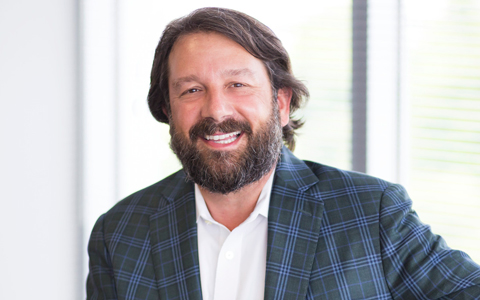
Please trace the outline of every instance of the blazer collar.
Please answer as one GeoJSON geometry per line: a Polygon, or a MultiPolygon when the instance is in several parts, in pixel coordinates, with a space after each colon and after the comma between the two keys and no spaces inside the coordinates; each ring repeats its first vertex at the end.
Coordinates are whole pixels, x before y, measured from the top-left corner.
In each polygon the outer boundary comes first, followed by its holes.
{"type": "Polygon", "coordinates": [[[284,186],[290,189],[297,190],[305,191],[314,185],[319,182],[318,178],[306,164],[305,162],[299,159],[287,148],[283,146],[281,154],[280,160],[276,168],[276,174],[275,172],[276,179],[274,183],[275,184],[284,186]]]}
{"type": "Polygon", "coordinates": [[[320,198],[317,185],[319,181],[317,177],[305,163],[294,156],[287,148],[283,146],[281,160],[277,166],[270,203],[268,225],[268,236],[265,295],[265,299],[305,299],[319,235],[323,211],[323,202],[320,198]]]}
{"type": "Polygon", "coordinates": [[[154,266],[155,279],[160,299],[180,299],[184,300],[191,299],[202,299],[201,290],[198,253],[196,217],[195,206],[194,186],[192,182],[187,180],[183,171],[179,171],[174,175],[161,182],[163,187],[161,195],[164,200],[159,202],[158,212],[150,216],[150,236],[152,247],[152,258],[154,266]]]}

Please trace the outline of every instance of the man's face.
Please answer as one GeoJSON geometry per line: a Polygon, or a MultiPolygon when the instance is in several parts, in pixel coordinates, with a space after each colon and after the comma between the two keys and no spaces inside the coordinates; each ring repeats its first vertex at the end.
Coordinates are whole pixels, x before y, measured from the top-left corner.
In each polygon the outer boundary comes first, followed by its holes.
{"type": "Polygon", "coordinates": [[[180,37],[174,45],[169,57],[169,88],[171,112],[170,117],[171,146],[181,161],[188,176],[198,184],[213,192],[227,193],[235,191],[244,186],[259,179],[273,167],[278,157],[282,142],[281,129],[288,121],[290,94],[288,90],[279,90],[278,99],[274,101],[269,77],[264,64],[235,42],[217,33],[195,33],[180,37]]]}

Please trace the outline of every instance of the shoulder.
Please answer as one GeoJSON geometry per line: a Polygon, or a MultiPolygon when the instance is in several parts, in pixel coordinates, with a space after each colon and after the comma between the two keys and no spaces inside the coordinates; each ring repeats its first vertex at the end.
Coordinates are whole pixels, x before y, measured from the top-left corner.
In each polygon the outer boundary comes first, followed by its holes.
{"type": "Polygon", "coordinates": [[[174,200],[179,191],[183,192],[187,189],[189,185],[184,172],[181,170],[157,182],[128,196],[116,204],[98,220],[103,222],[103,226],[107,229],[110,227],[117,227],[119,223],[130,223],[134,220],[138,222],[148,221],[149,217],[163,207],[167,205],[174,200]]]}
{"type": "Polygon", "coordinates": [[[315,184],[323,189],[341,189],[350,187],[370,187],[373,189],[377,188],[383,190],[393,184],[384,180],[359,172],[344,170],[319,163],[306,160],[302,160],[297,157],[285,147],[282,150],[281,159],[277,167],[277,174],[286,181],[298,183],[298,186],[307,185],[313,186],[315,184]]]}
{"type": "Polygon", "coordinates": [[[312,194],[317,195],[319,199],[322,199],[326,209],[351,208],[353,209],[362,207],[371,211],[371,213],[378,214],[382,202],[385,195],[397,190],[405,190],[401,186],[363,173],[345,170],[309,161],[305,161],[305,163],[319,181],[310,189],[312,194]]]}
{"type": "Polygon", "coordinates": [[[355,217],[359,216],[358,212],[362,215],[378,216],[384,196],[392,191],[404,189],[400,186],[389,182],[369,175],[357,172],[344,170],[337,168],[314,162],[301,160],[293,155],[288,149],[284,148],[282,151],[281,161],[277,167],[276,188],[277,193],[290,193],[296,190],[311,196],[307,197],[312,205],[319,205],[324,208],[324,213],[329,213],[338,214],[338,219],[340,220],[350,216],[355,217]]]}
{"type": "Polygon", "coordinates": [[[367,201],[372,198],[379,200],[385,191],[398,185],[396,185],[387,181],[365,174],[357,172],[344,170],[319,163],[301,160],[295,156],[285,147],[282,150],[281,160],[277,166],[276,175],[278,184],[287,186],[292,189],[301,190],[318,198],[324,201],[330,199],[345,200],[345,196],[353,201],[367,201]]]}
{"type": "Polygon", "coordinates": [[[356,188],[367,187],[370,189],[377,189],[384,190],[391,186],[394,186],[395,184],[373,176],[358,172],[345,170],[314,162],[308,161],[303,161],[308,168],[313,172],[318,179],[321,186],[328,186],[333,189],[349,188],[356,187],[356,188]]]}

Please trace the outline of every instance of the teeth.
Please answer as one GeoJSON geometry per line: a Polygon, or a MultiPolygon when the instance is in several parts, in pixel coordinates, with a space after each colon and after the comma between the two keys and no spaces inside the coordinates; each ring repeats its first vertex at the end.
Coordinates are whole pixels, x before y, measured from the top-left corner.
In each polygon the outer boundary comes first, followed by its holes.
{"type": "Polygon", "coordinates": [[[217,143],[223,144],[227,144],[232,142],[235,141],[240,133],[240,131],[236,131],[236,132],[229,133],[221,135],[206,135],[205,138],[207,140],[212,141],[212,140],[217,143]]]}
{"type": "Polygon", "coordinates": [[[215,141],[214,141],[215,143],[226,144],[230,143],[236,140],[238,138],[235,136],[227,140],[215,141]]]}

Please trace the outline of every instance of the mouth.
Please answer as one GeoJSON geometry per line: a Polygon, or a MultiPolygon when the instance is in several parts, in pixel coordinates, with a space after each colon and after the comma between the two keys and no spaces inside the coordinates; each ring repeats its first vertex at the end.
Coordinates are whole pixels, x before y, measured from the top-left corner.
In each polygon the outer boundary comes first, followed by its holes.
{"type": "Polygon", "coordinates": [[[217,144],[229,144],[233,142],[238,139],[238,138],[241,134],[241,131],[234,131],[236,132],[225,133],[213,135],[205,135],[204,138],[205,140],[210,141],[217,144]]]}

